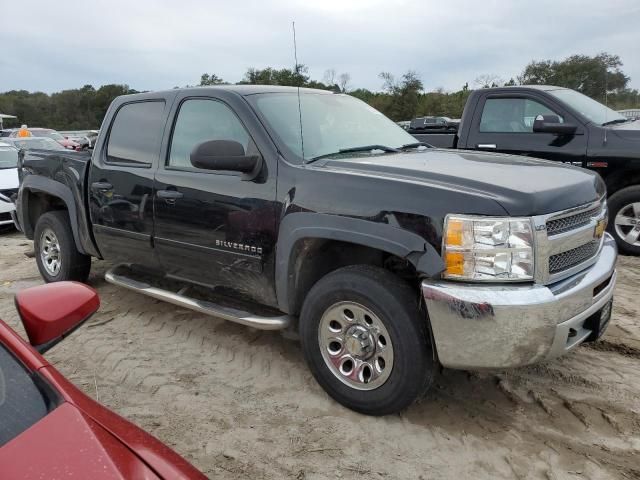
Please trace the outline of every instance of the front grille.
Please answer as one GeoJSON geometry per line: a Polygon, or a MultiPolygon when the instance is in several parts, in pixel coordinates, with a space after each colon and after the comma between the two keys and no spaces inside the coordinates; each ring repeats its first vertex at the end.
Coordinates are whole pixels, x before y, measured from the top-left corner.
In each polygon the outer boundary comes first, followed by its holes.
{"type": "Polygon", "coordinates": [[[10,212],[2,212],[4,213],[0,213],[0,222],[3,222],[7,221],[12,220],[12,218],[10,212]]]}
{"type": "Polygon", "coordinates": [[[564,252],[553,255],[549,258],[549,273],[551,274],[558,273],[573,267],[593,257],[598,251],[600,244],[600,239],[594,239],[588,243],[564,252]]]}
{"type": "Polygon", "coordinates": [[[562,218],[549,220],[546,224],[547,235],[551,236],[566,232],[588,224],[592,218],[598,216],[602,210],[602,206],[600,205],[595,208],[562,218]]]}

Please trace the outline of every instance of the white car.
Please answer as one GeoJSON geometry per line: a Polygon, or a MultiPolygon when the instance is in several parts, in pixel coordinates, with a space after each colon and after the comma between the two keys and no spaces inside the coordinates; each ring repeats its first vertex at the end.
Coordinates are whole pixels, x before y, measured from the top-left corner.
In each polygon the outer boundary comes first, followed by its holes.
{"type": "Polygon", "coordinates": [[[19,186],[19,181],[17,169],[18,157],[18,150],[12,146],[5,143],[0,142],[0,230],[4,229],[8,226],[14,224],[12,213],[15,212],[15,205],[13,201],[12,196],[17,193],[19,186]]]}

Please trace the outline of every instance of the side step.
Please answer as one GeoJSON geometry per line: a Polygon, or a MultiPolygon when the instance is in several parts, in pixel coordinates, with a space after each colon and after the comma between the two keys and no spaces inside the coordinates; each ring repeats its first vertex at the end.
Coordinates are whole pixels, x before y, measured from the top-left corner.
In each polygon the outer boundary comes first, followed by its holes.
{"type": "Polygon", "coordinates": [[[106,281],[115,285],[123,287],[172,304],[226,320],[263,330],[277,330],[286,329],[291,323],[292,317],[288,315],[269,317],[261,316],[229,307],[219,305],[203,300],[191,298],[181,294],[185,288],[176,293],[156,287],[144,282],[130,278],[117,271],[126,265],[117,265],[106,272],[105,277],[106,281]]]}

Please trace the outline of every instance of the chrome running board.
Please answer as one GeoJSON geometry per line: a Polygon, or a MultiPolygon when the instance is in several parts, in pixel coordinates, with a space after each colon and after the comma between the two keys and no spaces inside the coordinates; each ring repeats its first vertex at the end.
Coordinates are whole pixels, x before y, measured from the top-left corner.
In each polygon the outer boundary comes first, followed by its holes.
{"type": "Polygon", "coordinates": [[[208,301],[191,298],[181,293],[185,291],[184,287],[177,293],[162,289],[141,281],[116,273],[118,269],[127,265],[117,265],[106,272],[105,279],[109,283],[129,289],[172,304],[226,320],[263,330],[277,330],[286,329],[291,323],[292,317],[285,315],[271,317],[261,316],[229,307],[219,305],[208,301]]]}

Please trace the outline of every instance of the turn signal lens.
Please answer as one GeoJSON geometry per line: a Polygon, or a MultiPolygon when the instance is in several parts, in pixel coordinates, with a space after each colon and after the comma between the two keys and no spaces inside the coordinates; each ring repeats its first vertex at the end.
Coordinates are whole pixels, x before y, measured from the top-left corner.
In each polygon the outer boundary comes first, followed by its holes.
{"type": "Polygon", "coordinates": [[[448,227],[446,231],[446,244],[452,246],[463,246],[463,221],[453,219],[448,223],[448,227]]]}
{"type": "Polygon", "coordinates": [[[446,272],[451,275],[464,275],[464,254],[460,253],[448,252],[445,257],[446,272]]]}

